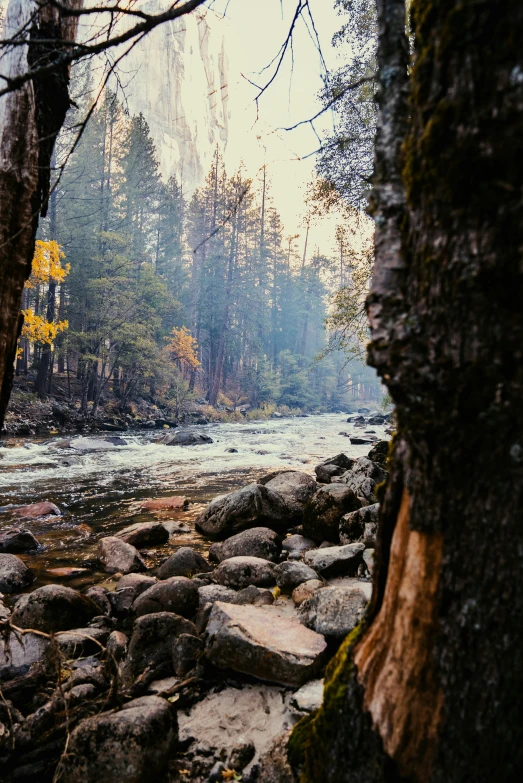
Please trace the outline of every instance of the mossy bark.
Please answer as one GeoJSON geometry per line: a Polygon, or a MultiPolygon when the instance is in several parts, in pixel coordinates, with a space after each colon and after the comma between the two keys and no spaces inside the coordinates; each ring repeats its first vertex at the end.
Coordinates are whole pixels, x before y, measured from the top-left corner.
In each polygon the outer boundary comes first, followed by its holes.
{"type": "Polygon", "coordinates": [[[398,435],[383,509],[379,565],[366,630],[355,643],[346,642],[327,674],[324,707],[291,741],[291,757],[303,781],[367,782],[398,780],[440,783],[520,780],[523,774],[523,727],[520,707],[523,690],[523,431],[523,65],[523,4],[514,0],[412,0],[414,59],[407,75],[404,2],[379,0],[380,123],[373,208],[376,221],[376,272],[367,307],[373,335],[368,356],[389,388],[397,407],[398,435]]]}

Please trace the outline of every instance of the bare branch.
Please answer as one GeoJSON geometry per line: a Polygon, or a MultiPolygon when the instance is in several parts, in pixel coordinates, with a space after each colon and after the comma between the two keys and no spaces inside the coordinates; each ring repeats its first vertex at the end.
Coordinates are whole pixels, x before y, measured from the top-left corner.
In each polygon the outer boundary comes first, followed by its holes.
{"type": "MultiPolygon", "coordinates": [[[[7,82],[7,86],[0,91],[0,96],[18,89],[28,82],[48,75],[58,70],[64,66],[89,55],[99,54],[112,48],[142,36],[165,22],[172,21],[191,12],[203,4],[207,0],[187,0],[182,6],[177,2],[166,11],[162,13],[150,16],[119,35],[110,36],[96,44],[89,45],[75,44],[72,48],[70,42],[57,39],[54,43],[60,52],[54,60],[43,66],[28,69],[25,73],[10,79],[0,74],[0,78],[7,82]],[[60,47],[69,47],[68,51],[60,51],[60,47]]],[[[8,46],[12,45],[13,41],[3,43],[8,46]]],[[[84,12],[83,10],[76,15],[81,16],[84,12]]],[[[125,12],[122,8],[118,12],[125,12]]],[[[29,44],[29,39],[24,43],[29,44]]],[[[108,9],[103,9],[105,13],[108,9]]]]}

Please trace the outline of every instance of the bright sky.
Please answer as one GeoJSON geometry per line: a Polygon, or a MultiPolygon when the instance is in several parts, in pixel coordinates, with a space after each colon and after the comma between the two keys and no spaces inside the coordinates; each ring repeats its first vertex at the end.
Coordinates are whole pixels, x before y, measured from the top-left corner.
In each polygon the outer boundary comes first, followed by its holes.
{"type": "MultiPolygon", "coordinates": [[[[315,115],[321,107],[318,97],[324,71],[313,37],[314,33],[309,18],[307,26],[299,19],[293,38],[293,45],[277,77],[259,101],[258,116],[254,98],[258,92],[247,79],[263,86],[274,72],[274,66],[260,73],[277,54],[288,33],[298,0],[217,0],[207,18],[210,25],[219,27],[225,38],[227,55],[229,59],[231,116],[229,140],[226,152],[227,168],[232,171],[244,159],[251,176],[266,162],[272,186],[273,196],[288,234],[303,233],[304,200],[307,184],[313,177],[315,155],[320,142],[309,123],[291,131],[282,130],[315,115]]],[[[338,53],[331,45],[332,36],[342,23],[334,8],[334,0],[311,0],[310,5],[327,67],[332,69],[340,62],[338,53]]],[[[325,253],[331,248],[335,219],[325,221],[310,232],[309,246],[312,250],[317,243],[325,253]]],[[[318,131],[332,126],[332,118],[329,112],[315,123],[318,131]]]]}

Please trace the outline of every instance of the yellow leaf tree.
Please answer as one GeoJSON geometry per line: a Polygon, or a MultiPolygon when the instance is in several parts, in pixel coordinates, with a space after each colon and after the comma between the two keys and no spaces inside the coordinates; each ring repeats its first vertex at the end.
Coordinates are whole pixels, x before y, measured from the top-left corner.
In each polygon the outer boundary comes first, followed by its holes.
{"type": "Polygon", "coordinates": [[[21,335],[22,346],[18,348],[18,355],[28,351],[30,345],[43,345],[42,355],[45,373],[47,375],[52,346],[58,334],[64,331],[68,326],[68,320],[54,321],[55,311],[56,285],[64,281],[70,270],[70,263],[62,265],[62,261],[65,257],[62,247],[54,240],[37,240],[32,265],[31,275],[25,285],[23,305],[28,303],[30,290],[35,290],[37,302],[40,298],[39,294],[42,288],[47,288],[47,311],[44,317],[36,312],[37,307],[23,306],[22,312],[24,319],[21,335]]]}
{"type": "Polygon", "coordinates": [[[185,369],[194,370],[201,365],[197,357],[198,349],[197,341],[190,333],[186,327],[176,328],[175,326],[167,339],[167,344],[166,349],[171,360],[177,363],[181,369],[185,369]]]}

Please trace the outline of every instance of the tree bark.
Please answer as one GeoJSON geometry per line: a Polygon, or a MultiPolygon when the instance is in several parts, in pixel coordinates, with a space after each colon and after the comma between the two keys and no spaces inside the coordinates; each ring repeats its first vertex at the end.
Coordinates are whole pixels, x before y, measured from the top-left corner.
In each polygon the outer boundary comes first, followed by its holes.
{"type": "Polygon", "coordinates": [[[523,687],[523,602],[520,586],[523,575],[523,361],[523,201],[521,196],[523,136],[522,4],[513,0],[502,4],[475,0],[412,2],[414,60],[408,79],[404,1],[379,0],[379,130],[376,148],[375,187],[371,204],[376,222],[375,274],[367,304],[372,336],[368,358],[384,380],[396,404],[398,429],[390,462],[391,471],[382,509],[373,597],[366,621],[344,642],[327,673],[323,708],[292,735],[288,754],[302,782],[373,783],[381,780],[450,783],[522,780],[523,768],[523,729],[520,712],[523,687]]]}
{"type": "MultiPolygon", "coordinates": [[[[22,324],[20,311],[23,287],[30,273],[39,211],[45,212],[49,190],[50,162],[56,137],[63,123],[69,104],[69,68],[65,66],[52,74],[33,82],[29,82],[19,89],[0,98],[0,427],[2,426],[12,384],[16,347],[22,324]]],[[[60,10],[50,5],[41,5],[30,26],[28,45],[4,49],[0,62],[1,73],[10,78],[25,73],[31,65],[49,62],[60,53],[60,45],[45,43],[39,44],[38,39],[54,39],[75,40],[77,21],[74,17],[62,19],[60,10]]],[[[10,0],[3,31],[3,39],[9,39],[29,23],[39,6],[32,0],[10,0]]],[[[78,8],[82,5],[82,0],[66,0],[64,4],[78,8]]]]}

